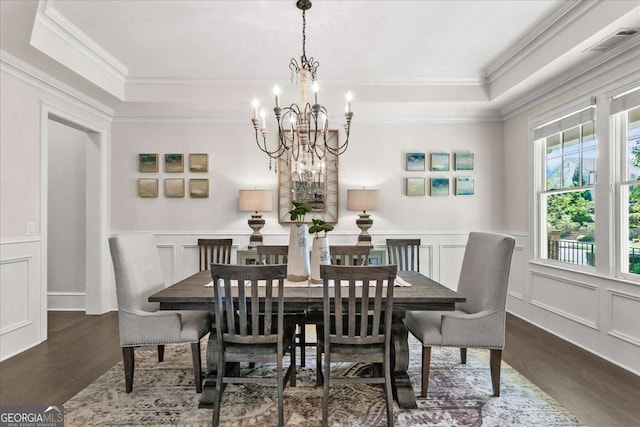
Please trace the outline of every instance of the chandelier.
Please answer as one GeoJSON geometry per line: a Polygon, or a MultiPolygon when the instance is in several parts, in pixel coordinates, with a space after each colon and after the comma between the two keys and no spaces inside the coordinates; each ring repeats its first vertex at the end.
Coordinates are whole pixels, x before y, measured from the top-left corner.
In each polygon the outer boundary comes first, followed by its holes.
{"type": "MultiPolygon", "coordinates": [[[[272,160],[275,160],[275,168],[277,172],[277,160],[284,157],[288,163],[290,157],[296,163],[304,164],[304,173],[308,174],[314,171],[313,176],[317,176],[322,173],[325,156],[329,153],[333,156],[338,156],[344,153],[348,146],[351,120],[353,116],[351,109],[351,102],[353,98],[351,92],[347,93],[346,101],[344,129],[346,133],[346,140],[341,144],[337,143],[329,144],[329,121],[327,109],[318,102],[319,87],[315,77],[320,63],[312,57],[308,58],[306,54],[306,21],[305,12],[311,8],[312,4],[310,0],[299,0],[295,3],[298,9],[302,10],[302,54],[299,62],[293,57],[290,62],[291,81],[301,85],[301,100],[300,104],[293,103],[288,106],[280,107],[280,88],[276,85],[273,90],[275,97],[275,105],[273,109],[277,123],[277,140],[275,144],[267,144],[268,132],[265,110],[259,110],[260,105],[257,99],[253,99],[253,115],[252,122],[255,130],[256,142],[261,151],[269,156],[269,169],[272,170],[272,160]],[[307,101],[307,85],[310,78],[312,83],[311,88],[314,94],[313,104],[307,101]]],[[[311,181],[314,179],[310,177],[301,181],[311,181]]]]}

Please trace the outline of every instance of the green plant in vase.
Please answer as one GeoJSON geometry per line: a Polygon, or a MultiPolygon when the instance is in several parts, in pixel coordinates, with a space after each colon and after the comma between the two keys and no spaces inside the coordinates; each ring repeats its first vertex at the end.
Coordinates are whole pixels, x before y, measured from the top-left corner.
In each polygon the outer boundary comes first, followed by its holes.
{"type": "Polygon", "coordinates": [[[328,232],[333,230],[334,226],[321,219],[312,219],[313,224],[309,229],[309,233],[315,234],[315,238],[317,239],[320,237],[319,233],[324,232],[323,237],[327,237],[328,232]]]}
{"type": "Polygon", "coordinates": [[[313,208],[307,203],[303,201],[297,201],[293,200],[292,203],[294,208],[289,211],[291,221],[295,222],[297,226],[303,225],[306,214],[312,212],[313,208]]]}

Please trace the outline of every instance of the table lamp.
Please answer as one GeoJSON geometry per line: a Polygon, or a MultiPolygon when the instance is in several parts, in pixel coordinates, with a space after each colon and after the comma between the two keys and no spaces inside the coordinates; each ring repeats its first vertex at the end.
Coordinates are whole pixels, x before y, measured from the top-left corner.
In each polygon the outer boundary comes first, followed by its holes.
{"type": "Polygon", "coordinates": [[[354,211],[362,211],[359,217],[356,221],[356,225],[362,230],[358,238],[357,246],[372,246],[371,237],[368,232],[368,229],[372,227],[373,221],[367,211],[374,211],[379,209],[379,190],[365,189],[360,189],[358,190],[348,190],[347,195],[347,209],[354,211]]]}
{"type": "Polygon", "coordinates": [[[254,213],[248,221],[248,225],[254,231],[250,238],[249,248],[254,247],[263,243],[263,237],[260,232],[266,222],[258,212],[261,211],[265,212],[273,210],[272,190],[255,190],[239,190],[239,207],[240,211],[253,211],[254,213]]]}

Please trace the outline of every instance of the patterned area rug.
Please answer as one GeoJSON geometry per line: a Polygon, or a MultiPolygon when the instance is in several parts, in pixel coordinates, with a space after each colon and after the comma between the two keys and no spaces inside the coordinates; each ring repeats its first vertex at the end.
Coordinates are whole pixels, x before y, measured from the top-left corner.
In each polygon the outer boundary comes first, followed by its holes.
{"type": "MultiPolygon", "coordinates": [[[[582,426],[580,420],[504,362],[502,364],[501,397],[492,397],[488,351],[468,349],[467,365],[460,365],[458,348],[433,348],[429,394],[427,399],[418,398],[418,409],[402,410],[394,405],[395,426],[582,426]]],[[[123,426],[206,426],[211,424],[212,410],[198,409],[199,395],[195,393],[189,346],[167,347],[164,362],[158,364],[155,349],[140,349],[136,351],[136,362],[133,393],[125,394],[123,365],[122,361],[64,404],[66,426],[114,425],[123,426]]],[[[384,394],[381,387],[370,385],[331,385],[329,425],[338,426],[375,426],[386,425],[384,394]]],[[[277,396],[275,387],[252,385],[229,385],[224,393],[221,426],[272,426],[277,424],[277,396]]],[[[285,419],[288,426],[321,426],[322,388],[315,388],[315,357],[309,357],[306,368],[298,368],[297,387],[285,387],[285,419]]],[[[411,362],[409,372],[415,392],[419,397],[421,348],[418,341],[410,338],[411,362]]],[[[364,375],[370,367],[362,365],[337,365],[331,368],[345,371],[350,375],[364,375]]],[[[260,366],[254,371],[257,376],[273,369],[268,366],[260,366]]],[[[308,354],[315,356],[315,351],[309,349],[308,354]]]]}

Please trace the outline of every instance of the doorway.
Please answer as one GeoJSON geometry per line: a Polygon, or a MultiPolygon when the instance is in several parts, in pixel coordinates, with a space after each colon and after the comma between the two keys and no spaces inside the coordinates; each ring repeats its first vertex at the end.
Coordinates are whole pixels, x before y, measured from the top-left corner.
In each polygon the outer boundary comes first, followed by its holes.
{"type": "Polygon", "coordinates": [[[110,309],[112,300],[106,265],[108,253],[105,249],[107,245],[107,130],[74,115],[44,104],[42,127],[42,248],[43,298],[41,331],[46,340],[46,319],[48,309],[57,310],[83,311],[87,314],[102,314],[110,309]]]}
{"type": "Polygon", "coordinates": [[[48,228],[47,251],[47,309],[59,311],[86,311],[86,234],[87,192],[96,190],[88,187],[89,182],[86,178],[87,172],[87,151],[93,143],[88,132],[67,125],[50,118],[48,122],[48,197],[47,220],[48,228]]]}

